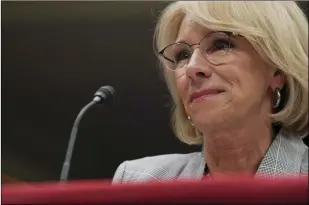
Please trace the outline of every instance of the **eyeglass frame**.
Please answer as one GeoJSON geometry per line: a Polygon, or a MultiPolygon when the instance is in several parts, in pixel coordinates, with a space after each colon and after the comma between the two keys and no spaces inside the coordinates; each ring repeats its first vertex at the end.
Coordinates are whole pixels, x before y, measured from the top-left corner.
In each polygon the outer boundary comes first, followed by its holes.
{"type": "MultiPolygon", "coordinates": [[[[188,45],[194,52],[194,48],[193,50],[192,47],[198,45],[199,47],[197,48],[200,48],[200,44],[203,40],[205,38],[208,36],[209,36],[214,33],[224,33],[228,35],[229,37],[229,43],[230,43],[231,37],[232,36],[239,36],[244,37],[238,33],[234,32],[226,31],[213,31],[209,33],[208,33],[204,36],[203,36],[199,42],[200,43],[191,44],[191,45],[185,42],[178,42],[172,43],[163,48],[162,50],[158,52],[159,55],[165,59],[173,63],[175,63],[170,59],[168,58],[163,54],[166,49],[170,46],[174,45],[175,44],[184,44],[188,45]]],[[[170,69],[170,68],[166,66],[169,70],[175,71],[178,69],[170,69]]],[[[188,61],[189,62],[193,53],[192,53],[188,61]]],[[[187,66],[187,62],[186,65],[183,67],[181,68],[185,68],[187,66]]],[[[208,61],[207,57],[203,54],[203,55],[208,61]]],[[[230,44],[229,44],[229,50],[230,48],[230,44]]]]}

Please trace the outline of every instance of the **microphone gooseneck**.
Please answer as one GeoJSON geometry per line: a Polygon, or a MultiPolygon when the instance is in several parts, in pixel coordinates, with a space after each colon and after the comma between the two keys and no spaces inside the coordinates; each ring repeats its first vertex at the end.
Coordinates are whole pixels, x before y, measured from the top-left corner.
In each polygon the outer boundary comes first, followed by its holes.
{"type": "Polygon", "coordinates": [[[68,145],[64,162],[62,168],[60,177],[60,181],[67,181],[70,168],[71,160],[77,135],[80,122],[83,116],[93,105],[107,103],[112,101],[116,93],[114,88],[110,86],[103,86],[93,95],[95,96],[92,101],[82,108],[75,120],[72,128],[70,137],[68,145]]]}

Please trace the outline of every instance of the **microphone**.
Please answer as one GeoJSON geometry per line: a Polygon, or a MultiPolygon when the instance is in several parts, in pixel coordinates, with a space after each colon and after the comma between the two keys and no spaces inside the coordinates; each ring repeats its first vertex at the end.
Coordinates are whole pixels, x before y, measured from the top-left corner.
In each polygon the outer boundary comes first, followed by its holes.
{"type": "Polygon", "coordinates": [[[71,159],[77,134],[80,122],[83,116],[89,108],[96,104],[99,104],[108,103],[112,101],[116,93],[115,89],[111,86],[101,86],[96,92],[92,101],[82,108],[75,120],[72,128],[70,137],[68,145],[66,152],[65,160],[64,160],[62,168],[60,177],[60,181],[67,181],[69,171],[70,167],[71,159]]]}

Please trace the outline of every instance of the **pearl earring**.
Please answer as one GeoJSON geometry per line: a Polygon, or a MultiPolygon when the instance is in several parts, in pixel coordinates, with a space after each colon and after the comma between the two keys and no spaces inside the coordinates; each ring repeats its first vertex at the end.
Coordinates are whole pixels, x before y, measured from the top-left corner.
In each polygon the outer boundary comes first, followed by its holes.
{"type": "Polygon", "coordinates": [[[194,127],[196,125],[194,125],[190,116],[188,116],[188,119],[191,125],[194,127]]]}

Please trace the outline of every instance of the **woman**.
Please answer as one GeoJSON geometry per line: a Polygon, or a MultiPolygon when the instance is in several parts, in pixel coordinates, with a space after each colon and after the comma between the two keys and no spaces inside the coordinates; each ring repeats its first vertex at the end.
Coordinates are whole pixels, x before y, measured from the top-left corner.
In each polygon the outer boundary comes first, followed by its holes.
{"type": "Polygon", "coordinates": [[[140,182],[154,180],[160,181],[168,179],[200,179],[205,175],[214,178],[231,174],[236,174],[267,177],[296,177],[308,174],[308,147],[303,144],[302,137],[308,135],[308,23],[306,17],[295,2],[263,1],[230,2],[224,1],[203,1],[199,2],[188,1],[172,3],[164,10],[157,25],[155,36],[156,46],[166,81],[174,102],[173,125],[176,134],[180,140],[188,144],[202,144],[202,153],[161,155],[123,162],[118,168],[113,179],[113,183],[140,182]]]}

